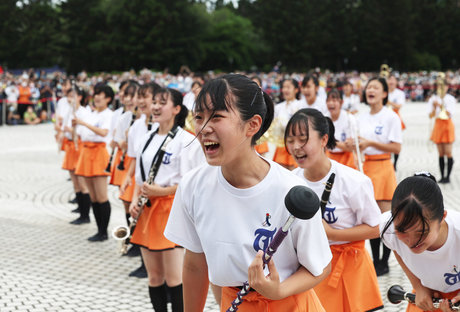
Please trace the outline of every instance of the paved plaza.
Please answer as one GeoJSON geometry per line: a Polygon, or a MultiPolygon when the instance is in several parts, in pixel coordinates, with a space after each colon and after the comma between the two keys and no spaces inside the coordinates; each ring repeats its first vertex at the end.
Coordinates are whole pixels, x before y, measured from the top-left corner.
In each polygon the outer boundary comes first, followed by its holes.
{"type": "MultiPolygon", "coordinates": [[[[0,312],[15,311],[43,311],[76,312],[98,311],[102,312],[121,311],[153,311],[148,296],[147,279],[128,278],[128,273],[140,265],[140,259],[119,256],[119,243],[113,239],[100,243],[89,243],[86,239],[97,231],[93,218],[90,224],[75,226],[68,223],[78,216],[69,212],[76,207],[67,201],[74,196],[71,183],[68,179],[68,173],[60,169],[63,153],[58,153],[52,123],[33,126],[0,126],[0,234],[1,238],[0,265],[0,312]]],[[[426,104],[409,103],[401,111],[407,128],[404,132],[404,141],[398,164],[398,181],[420,170],[429,171],[439,176],[436,146],[428,142],[430,122],[427,117],[426,104]]],[[[390,273],[378,279],[385,302],[385,311],[405,311],[405,304],[394,306],[386,301],[386,291],[392,284],[399,284],[408,290],[412,288],[392,255],[390,263],[390,273]]],[[[454,167],[450,184],[441,186],[444,195],[446,208],[458,210],[456,193],[460,187],[460,151],[457,143],[454,147],[454,159],[458,160],[454,167]]],[[[118,198],[118,189],[109,187],[109,197],[112,207],[112,215],[109,229],[125,223],[124,210],[118,198]]],[[[211,295],[208,299],[205,311],[219,311],[211,295]]],[[[456,120],[457,139],[460,133],[460,122],[456,120]]]]}

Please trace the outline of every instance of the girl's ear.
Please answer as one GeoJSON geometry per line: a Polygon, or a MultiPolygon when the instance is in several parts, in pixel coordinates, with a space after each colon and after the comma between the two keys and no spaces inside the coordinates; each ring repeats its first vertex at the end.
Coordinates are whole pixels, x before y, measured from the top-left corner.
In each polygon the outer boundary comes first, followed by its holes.
{"type": "Polygon", "coordinates": [[[247,137],[251,137],[255,135],[260,129],[262,124],[262,119],[260,115],[257,114],[252,117],[246,122],[247,128],[246,135],[247,137]]]}

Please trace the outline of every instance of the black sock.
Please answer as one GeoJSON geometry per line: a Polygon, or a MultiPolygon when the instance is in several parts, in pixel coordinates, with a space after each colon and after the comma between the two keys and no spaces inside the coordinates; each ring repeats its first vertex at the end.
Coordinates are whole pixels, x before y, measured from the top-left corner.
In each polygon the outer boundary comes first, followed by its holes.
{"type": "Polygon", "coordinates": [[[172,309],[173,312],[183,312],[183,290],[182,283],[178,285],[173,287],[168,287],[170,292],[171,297],[172,309]]]}
{"type": "Polygon", "coordinates": [[[91,201],[90,197],[88,193],[83,193],[79,196],[81,197],[80,216],[82,218],[89,218],[89,214],[91,205],[91,201]]]}
{"type": "Polygon", "coordinates": [[[75,196],[76,195],[77,206],[80,212],[81,212],[82,200],[81,202],[82,198],[82,194],[84,193],[80,192],[76,192],[75,196]]]}
{"type": "Polygon", "coordinates": [[[447,158],[447,179],[451,178],[450,177],[451,172],[453,167],[453,164],[454,162],[452,157],[448,157],[450,158],[447,158]]]}
{"type": "Polygon", "coordinates": [[[394,170],[396,171],[397,162],[399,157],[399,154],[394,154],[394,170]]]}
{"type": "Polygon", "coordinates": [[[109,201],[105,201],[107,202],[99,203],[100,207],[101,221],[101,226],[99,232],[100,234],[104,234],[107,235],[107,230],[110,219],[111,211],[111,206],[109,201]]]}
{"type": "Polygon", "coordinates": [[[444,174],[445,162],[443,155],[442,157],[439,157],[439,165],[441,173],[441,177],[442,179],[444,178],[444,174]]]}
{"type": "Polygon", "coordinates": [[[93,214],[97,225],[98,231],[99,234],[100,232],[101,226],[101,222],[100,203],[96,202],[92,202],[93,214]]]}
{"type": "Polygon", "coordinates": [[[167,312],[166,288],[166,284],[162,284],[164,285],[154,287],[150,286],[149,287],[149,294],[152,305],[155,311],[156,312],[167,312]]]}
{"type": "Polygon", "coordinates": [[[128,227],[130,226],[130,215],[131,217],[130,213],[127,213],[125,214],[128,227]]]}
{"type": "Polygon", "coordinates": [[[386,266],[388,266],[388,263],[389,257],[391,253],[391,249],[390,249],[384,244],[382,244],[383,248],[383,253],[381,261],[381,263],[385,265],[386,266]]]}
{"type": "Polygon", "coordinates": [[[374,263],[378,263],[380,260],[380,243],[381,239],[380,238],[376,238],[374,239],[370,239],[370,242],[374,263]]]}

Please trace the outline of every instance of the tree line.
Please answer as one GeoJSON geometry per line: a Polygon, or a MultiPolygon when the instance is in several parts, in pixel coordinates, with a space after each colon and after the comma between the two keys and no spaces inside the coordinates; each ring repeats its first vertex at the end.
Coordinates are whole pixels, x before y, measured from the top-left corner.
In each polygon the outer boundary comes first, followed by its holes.
{"type": "Polygon", "coordinates": [[[460,20],[460,0],[400,0],[396,1],[362,0],[239,0],[236,8],[232,3],[221,0],[63,0],[59,2],[51,0],[1,0],[0,6],[0,65],[9,68],[41,67],[58,65],[73,73],[83,70],[94,72],[147,68],[177,72],[183,64],[195,71],[217,70],[228,71],[234,70],[269,71],[277,64],[285,71],[306,71],[315,66],[335,70],[377,70],[383,62],[396,69],[405,70],[457,69],[460,62],[460,33],[457,27],[460,20]]]}

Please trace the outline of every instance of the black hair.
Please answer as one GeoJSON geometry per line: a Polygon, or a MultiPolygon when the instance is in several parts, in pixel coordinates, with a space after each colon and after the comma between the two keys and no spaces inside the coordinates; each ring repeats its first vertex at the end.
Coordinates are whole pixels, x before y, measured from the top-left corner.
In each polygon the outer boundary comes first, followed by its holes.
{"type": "Polygon", "coordinates": [[[100,83],[102,84],[97,84],[94,89],[94,95],[96,95],[100,93],[104,93],[105,97],[111,98],[108,104],[111,104],[114,98],[114,92],[112,88],[106,84],[104,84],[100,83]],[[97,89],[96,87],[97,85],[97,89]]]}
{"type": "Polygon", "coordinates": [[[284,137],[284,141],[285,145],[288,137],[291,133],[295,135],[301,134],[300,133],[296,133],[297,129],[305,129],[306,133],[305,134],[307,138],[307,143],[309,138],[309,123],[311,122],[312,129],[318,132],[321,138],[327,134],[328,136],[328,141],[326,147],[331,150],[335,148],[337,142],[334,135],[335,129],[332,121],[329,117],[325,117],[321,112],[316,109],[310,108],[305,108],[298,111],[292,116],[287,125],[285,131],[284,137]]]}
{"type": "Polygon", "coordinates": [[[394,192],[391,204],[391,212],[392,216],[386,224],[382,232],[382,239],[385,233],[396,218],[401,214],[402,220],[395,229],[402,233],[411,227],[421,222],[422,226],[422,232],[418,241],[415,246],[420,243],[430,230],[429,221],[442,221],[444,214],[443,196],[439,187],[434,177],[428,173],[418,173],[401,181],[394,192]]]}
{"type": "Polygon", "coordinates": [[[147,83],[140,86],[137,91],[139,96],[144,97],[145,97],[148,92],[150,92],[152,96],[152,100],[154,98],[157,93],[158,92],[162,89],[158,84],[154,82],[149,82],[151,83],[147,83]]]}
{"type": "Polygon", "coordinates": [[[185,125],[185,121],[188,115],[188,111],[187,107],[183,104],[183,98],[182,93],[177,90],[170,88],[161,88],[156,92],[155,96],[161,96],[161,100],[167,101],[169,97],[170,98],[172,102],[174,107],[180,106],[181,108],[180,112],[175,116],[175,125],[177,125],[183,128],[185,125]]]}
{"type": "MultiPolygon", "coordinates": [[[[286,81],[290,81],[294,87],[295,89],[296,87],[297,91],[295,95],[295,97],[298,101],[300,98],[300,94],[301,94],[298,81],[297,80],[292,78],[290,78],[282,80],[280,84],[281,88],[286,81]]],[[[282,97],[282,92],[281,95],[282,97]]],[[[283,100],[285,100],[284,98],[283,100]]]]}
{"type": "Polygon", "coordinates": [[[256,83],[246,76],[239,74],[227,74],[217,78],[213,79],[205,83],[196,100],[195,107],[195,112],[201,112],[205,110],[211,110],[213,114],[217,111],[222,110],[228,111],[235,108],[240,114],[242,120],[247,121],[255,115],[259,115],[262,120],[262,125],[258,132],[251,138],[251,144],[255,145],[257,140],[268,130],[273,119],[274,113],[274,105],[269,95],[264,92],[256,83]],[[209,96],[211,103],[206,103],[209,96]]]}
{"type": "Polygon", "coordinates": [[[135,95],[139,87],[139,84],[137,82],[133,81],[129,81],[127,86],[126,87],[124,91],[124,95],[130,95],[132,98],[135,95]]]}
{"type": "Polygon", "coordinates": [[[194,86],[197,85],[200,87],[202,87],[202,83],[198,81],[194,81],[191,85],[191,89],[193,89],[194,86]]]}
{"type": "Polygon", "coordinates": [[[82,97],[80,104],[81,106],[86,107],[88,103],[88,96],[85,90],[77,86],[75,86],[75,90],[77,94],[77,95],[82,97]]]}
{"type": "Polygon", "coordinates": [[[374,81],[375,80],[379,81],[382,85],[383,87],[383,91],[387,93],[387,95],[383,100],[383,105],[386,105],[388,101],[388,96],[389,90],[388,85],[385,78],[379,77],[374,77],[370,78],[366,85],[366,86],[363,91],[363,100],[366,105],[368,105],[366,95],[366,90],[370,82],[374,81]]]}
{"type": "Polygon", "coordinates": [[[343,98],[342,93],[335,88],[333,89],[332,89],[327,93],[327,97],[326,100],[330,98],[330,97],[335,98],[342,100],[343,100],[343,98]]]}
{"type": "Polygon", "coordinates": [[[124,80],[120,83],[119,88],[119,90],[122,90],[124,86],[128,84],[129,82],[129,80],[124,80]]]}
{"type": "Polygon", "coordinates": [[[258,76],[252,76],[250,79],[254,81],[255,80],[257,80],[259,86],[262,87],[262,81],[260,77],[258,76]]]}
{"type": "Polygon", "coordinates": [[[311,79],[317,88],[319,85],[319,81],[317,77],[317,76],[310,74],[305,76],[301,84],[302,88],[303,86],[304,88],[311,79]]]}

